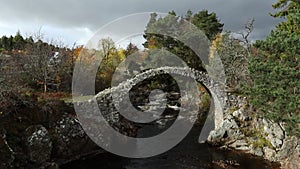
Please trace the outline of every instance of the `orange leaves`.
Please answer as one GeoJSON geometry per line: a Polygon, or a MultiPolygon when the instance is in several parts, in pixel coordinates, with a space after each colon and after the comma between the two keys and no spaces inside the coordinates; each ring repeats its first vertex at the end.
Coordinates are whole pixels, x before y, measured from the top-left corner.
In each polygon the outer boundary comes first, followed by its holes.
{"type": "Polygon", "coordinates": [[[74,49],[73,50],[73,58],[76,60],[79,56],[82,50],[83,50],[83,46],[81,46],[83,45],[79,46],[74,49]]]}
{"type": "Polygon", "coordinates": [[[148,42],[148,47],[149,49],[153,49],[157,48],[156,45],[155,39],[152,37],[151,37],[148,42]]]}

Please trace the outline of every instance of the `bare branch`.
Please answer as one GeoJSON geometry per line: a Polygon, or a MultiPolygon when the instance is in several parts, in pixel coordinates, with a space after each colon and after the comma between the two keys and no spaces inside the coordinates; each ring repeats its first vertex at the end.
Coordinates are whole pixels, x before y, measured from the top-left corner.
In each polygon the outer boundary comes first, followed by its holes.
{"type": "Polygon", "coordinates": [[[244,27],[245,29],[244,31],[236,33],[241,36],[242,40],[241,38],[241,42],[242,42],[246,45],[248,46],[249,42],[249,39],[248,39],[254,28],[254,21],[255,21],[253,17],[252,19],[251,19],[246,23],[244,27]]]}

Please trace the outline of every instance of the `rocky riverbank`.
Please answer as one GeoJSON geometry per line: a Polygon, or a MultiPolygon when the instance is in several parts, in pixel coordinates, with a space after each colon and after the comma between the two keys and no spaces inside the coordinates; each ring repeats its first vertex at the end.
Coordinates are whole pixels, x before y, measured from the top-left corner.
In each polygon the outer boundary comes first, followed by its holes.
{"type": "Polygon", "coordinates": [[[229,105],[225,112],[223,123],[222,127],[215,130],[211,131],[209,136],[207,142],[212,145],[227,149],[233,149],[242,151],[259,156],[271,161],[276,162],[280,162],[283,169],[300,169],[300,142],[299,138],[292,136],[287,135],[283,123],[276,123],[270,120],[265,119],[254,113],[249,109],[247,100],[245,97],[229,94],[228,104],[229,105]]]}
{"type": "MultiPolygon", "coordinates": [[[[28,168],[57,169],[63,164],[89,157],[103,152],[103,150],[93,143],[85,133],[82,128],[75,115],[71,104],[68,105],[62,101],[49,101],[42,103],[37,103],[33,100],[30,104],[26,103],[19,104],[15,108],[15,112],[5,113],[0,117],[1,126],[0,133],[0,153],[2,154],[0,158],[0,168],[28,168]]],[[[211,132],[207,143],[224,148],[239,150],[256,155],[275,162],[281,162],[282,168],[299,169],[299,152],[300,148],[299,139],[287,135],[284,129],[284,124],[278,124],[255,115],[249,110],[246,98],[231,95],[229,98],[229,107],[226,111],[223,126],[217,130],[211,132]]],[[[120,125],[116,126],[118,128],[126,127],[119,132],[133,136],[138,132],[129,124],[121,121],[120,125]]],[[[213,165],[220,166],[236,165],[229,161],[229,162],[225,160],[213,161],[213,165]]],[[[167,96],[174,100],[178,99],[178,94],[167,96]]],[[[178,102],[170,102],[172,106],[178,102]]],[[[139,100],[136,102],[145,102],[139,100]]]]}
{"type": "MultiPolygon", "coordinates": [[[[77,157],[79,155],[87,153],[99,149],[86,135],[75,117],[73,117],[66,113],[66,114],[56,121],[51,121],[49,125],[41,123],[29,123],[22,121],[15,121],[11,118],[7,119],[0,119],[3,121],[9,120],[7,125],[2,126],[1,140],[0,147],[1,151],[7,151],[0,154],[5,154],[5,156],[0,159],[1,163],[1,168],[35,168],[54,169],[58,168],[59,164],[77,157]]],[[[18,116],[23,118],[26,116],[18,116]]]]}
{"type": "MultiPolygon", "coordinates": [[[[103,153],[104,151],[95,144],[85,133],[75,115],[72,105],[68,105],[62,101],[56,100],[43,103],[31,102],[34,104],[25,104],[23,103],[15,107],[15,112],[7,112],[0,117],[0,151],[1,155],[0,160],[0,168],[7,169],[14,168],[23,169],[28,168],[51,169],[58,169],[60,165],[93,154],[103,153]]],[[[122,127],[124,134],[134,136],[135,132],[134,128],[130,128],[130,124],[123,124],[121,121],[118,127],[122,127]]]]}

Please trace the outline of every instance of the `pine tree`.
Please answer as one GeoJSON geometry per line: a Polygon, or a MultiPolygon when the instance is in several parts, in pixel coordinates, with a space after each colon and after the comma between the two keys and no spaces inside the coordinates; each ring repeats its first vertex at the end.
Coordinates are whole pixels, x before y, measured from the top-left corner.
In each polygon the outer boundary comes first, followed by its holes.
{"type": "Polygon", "coordinates": [[[216,15],[216,13],[208,13],[207,9],[199,12],[192,17],[192,23],[197,26],[200,30],[202,30],[205,34],[210,40],[214,40],[217,34],[221,32],[222,32],[224,24],[221,24],[217,18],[216,15]]]}
{"type": "MultiPolygon", "coordinates": [[[[147,41],[143,44],[145,48],[153,49],[154,48],[162,49],[162,48],[167,50],[178,56],[185,61],[187,65],[195,69],[201,70],[205,70],[202,62],[203,60],[206,64],[208,57],[208,48],[203,50],[203,57],[201,61],[197,55],[190,48],[186,46],[180,41],[171,37],[164,35],[165,31],[175,36],[181,35],[180,39],[185,39],[189,41],[196,41],[194,45],[198,47],[196,48],[204,47],[196,42],[200,40],[194,40],[195,36],[190,34],[189,29],[191,29],[184,18],[181,18],[175,15],[176,13],[172,10],[168,15],[162,18],[157,18],[157,14],[152,14],[146,28],[144,36],[147,41]],[[158,34],[154,34],[150,32],[158,32],[158,34]],[[160,35],[159,32],[163,32],[160,35]]],[[[191,11],[189,10],[186,17],[188,20],[187,21],[191,22],[205,33],[205,34],[210,40],[214,38],[219,33],[222,31],[223,24],[219,23],[214,13],[209,14],[207,11],[200,12],[193,16],[191,11]]]]}
{"type": "Polygon", "coordinates": [[[274,8],[284,7],[286,8],[273,16],[278,17],[283,17],[284,15],[285,20],[277,25],[276,29],[270,33],[264,41],[258,41],[254,44],[259,50],[259,54],[253,57],[250,63],[249,68],[252,80],[253,80],[253,85],[249,86],[248,93],[249,94],[251,103],[261,111],[266,116],[278,122],[283,121],[287,123],[286,129],[292,134],[300,136],[300,131],[299,127],[300,121],[300,85],[299,81],[300,77],[300,71],[299,67],[300,63],[300,15],[300,11],[299,2],[297,6],[295,1],[278,0],[280,1],[274,5],[274,8]]]}
{"type": "Polygon", "coordinates": [[[8,50],[8,38],[5,36],[4,35],[1,39],[3,49],[6,50],[8,50]]]}
{"type": "Polygon", "coordinates": [[[130,42],[126,48],[125,52],[125,56],[128,56],[138,51],[139,50],[137,46],[130,42]]]}
{"type": "Polygon", "coordinates": [[[272,5],[274,9],[281,9],[280,11],[274,14],[271,14],[271,16],[276,17],[286,17],[291,12],[295,9],[299,9],[300,1],[300,0],[279,0],[278,2],[272,5]]]}
{"type": "Polygon", "coordinates": [[[14,43],[13,40],[13,36],[11,35],[7,40],[7,50],[12,50],[13,48],[14,43]]]}
{"type": "Polygon", "coordinates": [[[13,45],[14,43],[13,48],[15,49],[19,49],[17,50],[24,49],[25,41],[20,32],[21,31],[18,31],[13,39],[13,45]]]}

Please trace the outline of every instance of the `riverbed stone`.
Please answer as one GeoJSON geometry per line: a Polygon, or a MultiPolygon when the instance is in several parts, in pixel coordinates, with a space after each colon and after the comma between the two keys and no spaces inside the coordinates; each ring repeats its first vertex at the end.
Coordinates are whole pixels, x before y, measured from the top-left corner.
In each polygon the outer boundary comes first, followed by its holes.
{"type": "Polygon", "coordinates": [[[244,150],[242,151],[250,150],[250,148],[248,144],[245,140],[236,140],[236,141],[228,146],[228,147],[233,148],[237,150],[244,150]]]}
{"type": "Polygon", "coordinates": [[[59,169],[60,168],[58,164],[54,162],[46,162],[48,163],[44,163],[39,169],[59,169]]]}

